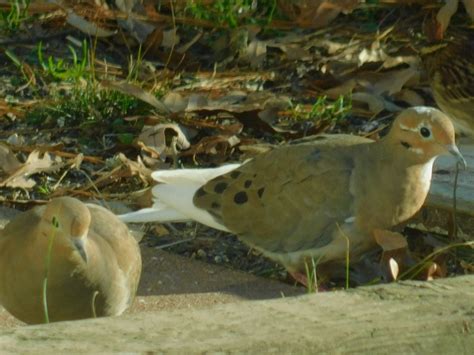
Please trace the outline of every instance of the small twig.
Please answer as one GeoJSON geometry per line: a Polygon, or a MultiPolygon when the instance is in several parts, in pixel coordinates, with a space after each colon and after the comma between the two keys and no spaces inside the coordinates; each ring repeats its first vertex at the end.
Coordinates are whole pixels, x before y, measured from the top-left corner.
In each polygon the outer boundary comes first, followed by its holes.
{"type": "Polygon", "coordinates": [[[457,163],[456,166],[454,182],[453,191],[453,239],[456,240],[457,238],[457,187],[458,181],[459,169],[460,163],[457,163]]]}
{"type": "MultiPolygon", "coordinates": [[[[176,29],[177,31],[176,24],[176,20],[173,3],[171,0],[170,3],[171,16],[173,28],[174,32],[175,30],[174,34],[176,37],[176,29]]],[[[164,69],[167,69],[172,58],[174,52],[175,46],[175,40],[173,40],[172,46],[171,46],[167,60],[165,64],[164,69]]]]}
{"type": "Polygon", "coordinates": [[[155,247],[155,249],[164,249],[173,246],[177,245],[194,240],[195,238],[193,237],[191,238],[190,238],[173,242],[166,244],[155,247]]]}

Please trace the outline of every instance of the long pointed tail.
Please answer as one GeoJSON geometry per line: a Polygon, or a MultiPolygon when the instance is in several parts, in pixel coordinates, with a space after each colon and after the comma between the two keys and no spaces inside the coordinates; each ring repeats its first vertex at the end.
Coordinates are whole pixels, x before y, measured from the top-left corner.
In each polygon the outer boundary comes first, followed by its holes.
{"type": "Polygon", "coordinates": [[[153,179],[161,183],[152,188],[154,204],[151,208],[147,208],[134,212],[125,214],[118,216],[121,220],[127,223],[162,222],[180,222],[194,220],[201,223],[220,230],[227,231],[226,227],[215,220],[213,216],[206,211],[196,207],[193,202],[193,198],[196,191],[210,180],[235,169],[241,164],[230,164],[218,168],[202,169],[191,169],[169,170],[157,171],[152,174],[153,179]]]}

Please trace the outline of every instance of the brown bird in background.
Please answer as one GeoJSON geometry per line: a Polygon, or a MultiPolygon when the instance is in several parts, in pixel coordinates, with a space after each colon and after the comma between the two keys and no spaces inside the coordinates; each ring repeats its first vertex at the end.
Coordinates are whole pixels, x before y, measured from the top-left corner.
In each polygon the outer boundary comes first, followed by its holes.
{"type": "Polygon", "coordinates": [[[470,136],[474,136],[474,34],[472,31],[465,33],[456,33],[453,39],[442,40],[443,35],[435,31],[436,35],[428,35],[428,39],[433,43],[422,49],[421,55],[424,66],[427,72],[434,99],[441,110],[445,112],[453,121],[457,133],[462,133],[470,136]]]}
{"type": "Polygon", "coordinates": [[[19,319],[30,324],[44,323],[46,318],[46,302],[49,321],[62,321],[104,316],[121,315],[133,301],[137,288],[141,271],[141,258],[138,244],[128,230],[127,226],[112,213],[100,206],[83,203],[76,199],[68,197],[55,198],[47,205],[34,208],[15,217],[0,233],[0,303],[12,314],[19,319]],[[42,296],[46,278],[46,299],[42,296]]]}
{"type": "Polygon", "coordinates": [[[465,162],[455,143],[454,128],[449,118],[439,110],[428,107],[416,107],[405,110],[396,118],[388,135],[379,141],[348,135],[321,135],[310,143],[282,146],[242,164],[231,164],[216,168],[156,171],[151,175],[159,184],[153,188],[154,204],[151,208],[120,216],[124,222],[162,222],[194,220],[214,228],[236,234],[240,239],[270,258],[283,264],[295,279],[305,284],[305,263],[312,258],[320,264],[337,263],[344,265],[346,256],[350,251],[350,261],[355,261],[365,252],[376,246],[373,234],[376,229],[387,230],[409,219],[422,207],[429,190],[434,159],[440,154],[452,154],[461,164],[465,162]]]}

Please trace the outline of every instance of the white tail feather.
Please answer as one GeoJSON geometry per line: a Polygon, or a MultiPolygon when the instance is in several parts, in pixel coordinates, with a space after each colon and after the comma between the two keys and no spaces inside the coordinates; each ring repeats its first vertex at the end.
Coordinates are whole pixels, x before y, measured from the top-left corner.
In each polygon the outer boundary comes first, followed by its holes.
{"type": "Polygon", "coordinates": [[[216,177],[222,175],[239,167],[241,164],[229,164],[217,168],[195,169],[162,170],[153,172],[151,175],[154,180],[166,184],[182,184],[180,183],[188,184],[192,182],[197,183],[201,186],[216,177]]]}
{"type": "Polygon", "coordinates": [[[194,220],[219,230],[228,231],[226,227],[215,220],[211,214],[204,210],[196,207],[193,202],[194,195],[198,189],[210,180],[233,170],[240,166],[240,164],[230,164],[218,168],[202,169],[188,169],[156,171],[152,173],[152,178],[161,183],[155,186],[152,190],[154,201],[153,207],[126,214],[119,216],[125,223],[137,222],[141,223],[146,222],[177,222],[190,220],[194,220]]]}
{"type": "Polygon", "coordinates": [[[144,223],[152,221],[157,221],[162,223],[171,222],[185,222],[190,220],[188,217],[170,208],[166,209],[159,209],[153,207],[149,208],[145,208],[138,211],[133,212],[125,214],[118,216],[124,223],[144,223]]]}

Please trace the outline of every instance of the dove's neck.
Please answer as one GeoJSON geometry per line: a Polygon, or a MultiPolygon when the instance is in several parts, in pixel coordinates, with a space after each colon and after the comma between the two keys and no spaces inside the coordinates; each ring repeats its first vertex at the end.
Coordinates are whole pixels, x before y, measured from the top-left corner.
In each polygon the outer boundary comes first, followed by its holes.
{"type": "Polygon", "coordinates": [[[422,204],[429,190],[431,182],[433,164],[436,157],[430,157],[405,147],[398,142],[394,142],[389,140],[383,140],[374,145],[376,149],[376,165],[383,181],[399,187],[404,193],[415,195],[418,200],[422,200],[422,204]]]}
{"type": "Polygon", "coordinates": [[[358,219],[365,222],[361,228],[371,230],[375,228],[390,228],[403,222],[412,217],[423,205],[430,187],[434,158],[422,162],[409,156],[402,150],[394,149],[380,141],[367,146],[368,150],[360,159],[353,177],[353,186],[360,186],[355,192],[356,198],[356,210],[363,218],[358,219]]]}

